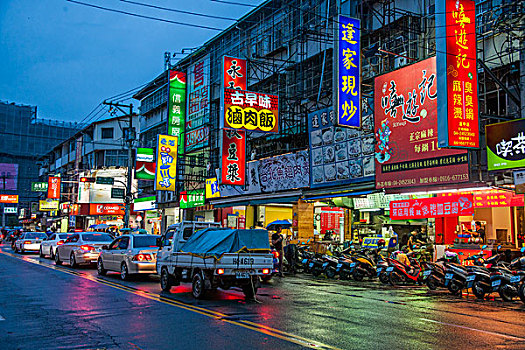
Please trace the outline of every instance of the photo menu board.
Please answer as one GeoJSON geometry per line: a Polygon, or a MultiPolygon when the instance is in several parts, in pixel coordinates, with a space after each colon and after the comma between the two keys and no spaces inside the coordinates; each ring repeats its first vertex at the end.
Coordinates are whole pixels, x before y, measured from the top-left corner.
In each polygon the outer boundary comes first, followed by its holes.
{"type": "Polygon", "coordinates": [[[363,118],[363,130],[351,129],[334,125],[334,113],[333,108],[327,108],[309,114],[308,120],[310,147],[310,183],[312,188],[345,184],[355,182],[372,181],[374,176],[374,149],[373,116],[369,111],[367,118],[363,118]]]}

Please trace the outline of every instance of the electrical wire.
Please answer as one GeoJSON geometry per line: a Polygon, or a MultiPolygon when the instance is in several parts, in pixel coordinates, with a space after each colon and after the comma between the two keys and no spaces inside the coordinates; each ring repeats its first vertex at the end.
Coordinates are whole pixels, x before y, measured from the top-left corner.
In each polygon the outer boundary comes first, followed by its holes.
{"type": "Polygon", "coordinates": [[[228,4],[231,5],[243,6],[245,7],[256,8],[260,6],[261,5],[255,5],[242,3],[238,2],[221,0],[209,0],[213,2],[228,4]]]}
{"type": "Polygon", "coordinates": [[[127,0],[118,0],[125,3],[129,3],[135,5],[152,8],[166,11],[185,14],[202,17],[214,19],[226,20],[231,21],[237,21],[238,19],[230,17],[225,17],[221,16],[211,15],[189,11],[174,9],[155,5],[133,1],[127,0]]]}
{"type": "Polygon", "coordinates": [[[154,20],[162,22],[191,27],[193,28],[197,28],[218,31],[224,30],[219,28],[208,26],[202,25],[183,22],[174,21],[166,19],[149,16],[130,12],[101,6],[96,5],[75,0],[65,0],[65,1],[85,6],[94,8],[105,11],[118,13],[140,18],[154,20]]]}

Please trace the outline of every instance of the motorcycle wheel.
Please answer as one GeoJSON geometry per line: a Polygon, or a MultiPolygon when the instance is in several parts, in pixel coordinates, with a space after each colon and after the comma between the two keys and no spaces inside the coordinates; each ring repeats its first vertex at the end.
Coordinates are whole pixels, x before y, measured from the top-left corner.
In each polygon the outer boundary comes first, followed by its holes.
{"type": "Polygon", "coordinates": [[[525,302],[525,283],[522,283],[518,290],[518,295],[520,299],[524,304],[525,302]]]}
{"type": "Polygon", "coordinates": [[[480,281],[475,281],[472,287],[472,290],[477,299],[484,299],[485,293],[480,281]]]}
{"type": "Polygon", "coordinates": [[[353,275],[352,275],[354,280],[358,281],[362,281],[364,277],[365,276],[356,269],[353,271],[353,275]]]}
{"type": "Polygon", "coordinates": [[[500,287],[499,292],[498,290],[499,295],[503,301],[508,302],[512,301],[514,296],[509,285],[504,285],[500,287]]]}
{"type": "Polygon", "coordinates": [[[325,272],[326,276],[331,279],[335,278],[336,272],[336,271],[333,267],[329,267],[325,272]]]}
{"type": "Polygon", "coordinates": [[[426,281],[426,283],[427,287],[431,290],[436,290],[438,286],[438,284],[436,280],[430,276],[429,276],[426,281]]]}
{"type": "Polygon", "coordinates": [[[349,280],[351,279],[351,275],[345,270],[341,270],[340,275],[340,279],[343,280],[349,280]]]}
{"type": "Polygon", "coordinates": [[[462,287],[459,283],[453,280],[451,280],[447,287],[449,291],[452,295],[458,295],[461,293],[462,287]]]}
{"type": "Polygon", "coordinates": [[[318,277],[320,275],[321,271],[319,269],[315,268],[314,267],[311,271],[311,272],[314,277],[318,277]]]}
{"type": "Polygon", "coordinates": [[[392,272],[389,277],[389,282],[392,286],[396,286],[400,284],[403,280],[400,275],[394,272],[392,272]]]}
{"type": "Polygon", "coordinates": [[[389,275],[387,273],[383,272],[381,272],[379,276],[379,278],[380,282],[384,284],[388,284],[389,282],[389,275]]]}

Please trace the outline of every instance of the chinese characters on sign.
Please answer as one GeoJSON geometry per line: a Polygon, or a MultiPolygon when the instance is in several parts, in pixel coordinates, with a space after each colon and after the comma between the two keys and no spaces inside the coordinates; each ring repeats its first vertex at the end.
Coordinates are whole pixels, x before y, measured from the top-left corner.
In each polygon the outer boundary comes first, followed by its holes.
{"type": "Polygon", "coordinates": [[[214,178],[206,179],[206,181],[205,194],[206,198],[216,198],[221,196],[219,188],[219,184],[217,179],[216,177],[214,178]]]}
{"type": "Polygon", "coordinates": [[[186,121],[186,135],[185,148],[187,152],[204,147],[208,144],[209,127],[206,125],[209,123],[210,109],[209,97],[210,89],[210,85],[209,81],[210,75],[210,56],[206,57],[192,65],[188,69],[187,81],[188,87],[188,101],[186,121]]]}
{"type": "Polygon", "coordinates": [[[203,206],[205,203],[205,195],[204,190],[194,190],[190,191],[184,191],[180,193],[180,208],[184,209],[188,208],[192,208],[200,206],[203,206]]]}
{"type": "MultiPolygon", "coordinates": [[[[184,132],[186,109],[186,77],[184,73],[173,71],[169,71],[169,85],[168,118],[168,135],[172,136],[181,137],[184,132]]],[[[182,141],[179,146],[179,153],[184,153],[184,146],[182,141]]]]}
{"type": "Polygon", "coordinates": [[[392,188],[465,182],[469,179],[467,151],[439,149],[437,139],[437,117],[436,57],[428,59],[375,78],[375,112],[376,144],[375,148],[376,170],[376,188],[392,188]]]}
{"type": "Polygon", "coordinates": [[[48,193],[47,198],[54,199],[60,199],[61,184],[61,180],[60,177],[51,177],[51,175],[48,179],[48,193]]]}
{"type": "Polygon", "coordinates": [[[475,0],[438,0],[436,4],[436,39],[438,63],[438,77],[440,94],[438,116],[439,130],[438,137],[440,147],[479,148],[479,122],[478,117],[476,51],[475,0]]]}
{"type": "Polygon", "coordinates": [[[236,58],[225,56],[223,58],[223,87],[232,89],[241,90],[247,90],[247,61],[243,59],[236,58]]]}
{"type": "Polygon", "coordinates": [[[278,96],[260,93],[224,88],[224,126],[227,128],[252,130],[266,132],[278,132],[278,96]]]}
{"type": "Polygon", "coordinates": [[[91,203],[89,207],[89,214],[92,215],[125,215],[124,206],[120,204],[95,204],[91,203]]]}
{"type": "Polygon", "coordinates": [[[246,135],[245,131],[239,130],[223,130],[222,155],[221,184],[234,185],[245,185],[245,171],[246,161],[245,157],[246,135]]]}
{"type": "Polygon", "coordinates": [[[525,167],[525,119],[511,121],[502,123],[487,125],[485,135],[486,133],[487,152],[488,170],[512,169],[513,168],[525,167]]]}
{"type": "Polygon", "coordinates": [[[40,192],[47,192],[48,190],[48,183],[46,182],[32,182],[31,187],[31,191],[40,192]]]}
{"type": "Polygon", "coordinates": [[[390,202],[390,219],[395,220],[418,219],[426,218],[447,217],[468,216],[474,214],[473,198],[472,194],[467,194],[463,195],[457,195],[451,196],[403,200],[390,202]]]}
{"type": "Polygon", "coordinates": [[[157,163],[155,181],[155,190],[172,191],[176,191],[177,165],[177,157],[178,139],[176,136],[162,135],[158,135],[157,146],[157,163]]]}
{"type": "Polygon", "coordinates": [[[360,20],[343,16],[339,15],[338,33],[335,37],[338,56],[337,70],[338,74],[336,75],[338,80],[336,97],[337,105],[337,119],[336,124],[340,126],[360,128],[361,124],[361,111],[360,107],[361,93],[360,85],[361,79],[360,71],[361,67],[360,56],[360,20]]]}
{"type": "Polygon", "coordinates": [[[59,208],[59,200],[50,199],[48,198],[49,199],[39,201],[39,211],[51,211],[58,210],[59,208]]]}
{"type": "MultiPolygon", "coordinates": [[[[473,202],[474,208],[504,207],[519,206],[523,206],[524,202],[524,196],[520,195],[515,195],[512,191],[508,191],[495,189],[496,190],[482,190],[466,192],[459,192],[454,195],[464,195],[473,194],[473,202]]],[[[446,194],[440,194],[440,196],[449,196],[455,194],[444,193],[446,194]]]]}
{"type": "Polygon", "coordinates": [[[0,203],[18,203],[18,195],[7,195],[1,194],[0,197],[0,203]]]}

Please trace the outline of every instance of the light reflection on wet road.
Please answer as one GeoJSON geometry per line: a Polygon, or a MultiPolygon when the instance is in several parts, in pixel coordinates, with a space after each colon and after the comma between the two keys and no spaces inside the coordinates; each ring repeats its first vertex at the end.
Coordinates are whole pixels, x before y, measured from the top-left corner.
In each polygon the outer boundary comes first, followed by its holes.
{"type": "MultiPolygon", "coordinates": [[[[181,340],[205,326],[204,342],[218,343],[213,348],[221,348],[220,343],[228,337],[228,344],[241,344],[240,348],[263,348],[274,345],[301,348],[302,346],[286,339],[289,335],[296,340],[311,340],[340,349],[388,348],[397,349],[495,347],[525,349],[525,306],[521,302],[505,303],[498,300],[476,301],[472,296],[460,298],[450,296],[444,292],[430,292],[424,287],[404,287],[393,289],[374,282],[333,281],[309,276],[278,278],[259,289],[258,303],[246,302],[241,290],[218,291],[210,294],[206,300],[195,301],[191,295],[191,286],[187,284],[172,288],[171,294],[161,293],[157,277],[140,277],[130,281],[121,281],[119,274],[110,273],[101,279],[93,268],[70,269],[67,265],[60,269],[81,275],[76,276],[31,265],[0,254],[0,268],[4,282],[17,277],[16,284],[24,294],[26,288],[43,288],[46,280],[55,287],[49,292],[63,303],[59,310],[67,309],[69,317],[82,317],[91,328],[94,319],[105,319],[98,332],[109,332],[109,339],[117,339],[118,348],[127,341],[145,349],[163,348],[169,341],[158,336],[168,325],[166,319],[177,315],[177,325],[188,324],[181,335],[181,340]],[[209,310],[212,320],[195,320],[196,315],[178,310],[185,305],[194,312],[209,310]],[[42,276],[31,280],[16,275],[15,269],[27,270],[33,275],[42,276]],[[169,307],[158,302],[154,298],[172,301],[176,304],[169,307]],[[98,282],[122,287],[123,291],[105,287],[98,282]],[[156,346],[151,347],[153,334],[157,335],[156,346]],[[219,331],[225,327],[230,330],[226,335],[219,331]],[[264,335],[264,327],[271,327],[268,335],[264,335]],[[106,330],[108,323],[119,326],[106,330]],[[60,284],[60,280],[67,281],[67,288],[60,284]],[[246,339],[256,342],[247,347],[246,339]],[[251,326],[259,332],[250,331],[251,326]]],[[[52,261],[27,254],[23,259],[49,266],[55,265],[52,261]]],[[[0,334],[0,341],[13,338],[5,334],[0,334]]],[[[11,253],[10,248],[2,248],[7,253],[11,253]]],[[[0,289],[0,297],[3,298],[4,289],[0,289]]],[[[169,333],[181,331],[177,328],[173,329],[169,333]]],[[[0,303],[0,316],[4,314],[0,303]]]]}

